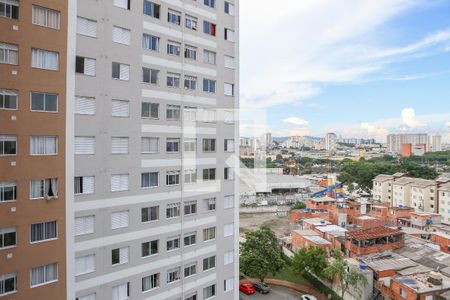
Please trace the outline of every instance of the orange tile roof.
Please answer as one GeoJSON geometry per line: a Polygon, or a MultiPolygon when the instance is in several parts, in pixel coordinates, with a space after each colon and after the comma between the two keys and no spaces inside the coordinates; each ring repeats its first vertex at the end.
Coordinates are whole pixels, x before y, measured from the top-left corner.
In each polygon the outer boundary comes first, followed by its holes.
{"type": "Polygon", "coordinates": [[[382,227],[377,227],[366,229],[362,229],[351,231],[350,231],[346,234],[347,236],[357,240],[362,240],[378,238],[387,236],[391,235],[402,234],[402,232],[398,230],[389,228],[384,226],[380,226],[382,227]]]}

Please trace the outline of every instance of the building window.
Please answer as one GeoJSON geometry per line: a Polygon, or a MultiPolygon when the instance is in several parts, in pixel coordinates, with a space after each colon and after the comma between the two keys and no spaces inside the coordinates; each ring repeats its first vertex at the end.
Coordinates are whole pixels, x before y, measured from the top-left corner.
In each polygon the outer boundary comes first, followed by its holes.
{"type": "Polygon", "coordinates": [[[188,59],[195,60],[197,59],[197,48],[192,46],[187,46],[186,44],[184,52],[184,57],[188,59]]]}
{"type": "Polygon", "coordinates": [[[204,1],[204,5],[208,6],[212,8],[215,8],[215,0],[202,0],[204,1]]]}
{"type": "Polygon", "coordinates": [[[189,15],[185,15],[185,27],[196,31],[198,26],[198,19],[195,17],[189,15]]]}
{"type": "Polygon", "coordinates": [[[178,268],[171,269],[167,271],[167,278],[166,282],[169,283],[171,283],[180,280],[181,276],[181,269],[180,267],[176,267],[178,268]]]}
{"type": "Polygon", "coordinates": [[[180,139],[176,138],[167,138],[166,143],[166,152],[169,153],[178,153],[179,151],[179,147],[180,139]]]}
{"type": "Polygon", "coordinates": [[[143,11],[144,14],[158,19],[160,18],[160,5],[147,0],[144,0],[144,4],[143,11]]]}
{"type": "Polygon", "coordinates": [[[145,137],[141,138],[141,153],[146,154],[150,154],[159,153],[159,138],[155,137],[145,137]]]}
{"type": "Polygon", "coordinates": [[[176,121],[180,120],[180,106],[174,105],[167,105],[166,108],[166,119],[172,121],[176,121]]]}
{"type": "Polygon", "coordinates": [[[216,53],[212,51],[206,50],[204,50],[203,53],[203,60],[205,64],[215,65],[216,63],[216,53]]]}
{"type": "Polygon", "coordinates": [[[50,221],[48,222],[38,223],[30,225],[30,242],[33,243],[48,240],[56,239],[57,237],[57,222],[55,221],[50,221]]]}
{"type": "Polygon", "coordinates": [[[129,106],[130,102],[126,100],[112,100],[111,103],[112,110],[111,112],[111,116],[116,117],[129,117],[129,106]]]}
{"type": "Polygon", "coordinates": [[[215,152],[216,150],[216,139],[203,139],[203,152],[215,152]]]}
{"type": "Polygon", "coordinates": [[[94,254],[92,255],[88,255],[80,257],[77,257],[75,261],[75,274],[76,276],[85,274],[95,272],[95,256],[94,254]]]}
{"type": "Polygon", "coordinates": [[[216,82],[215,80],[207,79],[203,79],[203,90],[204,92],[215,93],[216,91],[216,82]]]}
{"type": "Polygon", "coordinates": [[[0,156],[5,156],[16,155],[17,153],[17,137],[13,136],[0,135],[0,156]]]}
{"type": "Polygon", "coordinates": [[[225,55],[224,58],[224,66],[225,68],[234,69],[235,67],[234,57],[229,56],[225,55]]]}
{"type": "Polygon", "coordinates": [[[125,81],[127,81],[131,78],[129,78],[130,70],[130,65],[114,62],[112,62],[112,77],[113,79],[117,79],[125,81]]]}
{"type": "Polygon", "coordinates": [[[188,277],[191,276],[196,275],[197,271],[196,273],[196,268],[197,264],[195,263],[191,263],[193,264],[190,264],[184,267],[184,277],[188,277]]]}
{"type": "Polygon", "coordinates": [[[234,112],[232,111],[224,111],[224,123],[227,124],[233,124],[234,122],[234,112]]]}
{"type": "Polygon", "coordinates": [[[224,151],[227,152],[234,152],[235,149],[233,148],[235,147],[234,144],[234,139],[225,139],[224,142],[224,151]]]}
{"type": "Polygon", "coordinates": [[[184,88],[190,90],[196,90],[197,77],[186,75],[184,77],[184,88]]]}
{"type": "Polygon", "coordinates": [[[189,215],[196,214],[197,212],[197,201],[189,201],[191,202],[184,203],[184,215],[189,215]]]}
{"type": "Polygon", "coordinates": [[[234,84],[226,83],[224,83],[224,95],[229,96],[234,96],[234,84]]]}
{"type": "Polygon", "coordinates": [[[75,137],[74,146],[75,144],[75,154],[78,155],[91,155],[95,154],[95,137],[75,137]]]}
{"type": "Polygon", "coordinates": [[[32,287],[49,283],[54,282],[58,280],[58,264],[56,263],[51,263],[53,264],[49,264],[42,266],[36,267],[31,269],[31,275],[30,273],[31,283],[31,287],[32,287]]]}
{"type": "Polygon", "coordinates": [[[146,34],[143,34],[143,48],[148,50],[155,51],[159,51],[159,46],[160,38],[158,37],[146,34]]]}
{"type": "Polygon", "coordinates": [[[224,31],[224,36],[225,40],[232,42],[235,42],[235,32],[233,30],[225,28],[224,31]]]}
{"type": "Polygon", "coordinates": [[[48,112],[57,112],[58,110],[58,95],[56,94],[46,93],[36,92],[32,92],[31,95],[31,111],[48,112]]]}
{"type": "Polygon", "coordinates": [[[168,87],[172,87],[179,88],[180,86],[180,79],[181,75],[178,73],[174,73],[168,72],[167,75],[167,85],[168,87]]]}
{"type": "Polygon", "coordinates": [[[143,292],[148,291],[152,289],[156,288],[160,286],[160,281],[159,277],[160,275],[161,274],[157,273],[142,278],[142,290],[143,292]]]}
{"type": "Polygon", "coordinates": [[[216,169],[214,168],[209,168],[207,169],[203,169],[203,181],[215,180],[216,178],[216,169]]]}
{"type": "Polygon", "coordinates": [[[224,292],[228,292],[234,289],[234,277],[224,280],[224,292]]]}
{"type": "Polygon", "coordinates": [[[214,256],[210,256],[212,257],[204,258],[203,261],[203,271],[206,271],[215,268],[216,264],[216,257],[214,256]]]}
{"type": "Polygon", "coordinates": [[[59,69],[59,53],[52,51],[45,50],[39,49],[32,49],[32,60],[31,67],[36,68],[50,70],[55,70],[55,71],[59,69]]]}
{"type": "Polygon", "coordinates": [[[112,41],[121,44],[126,45],[130,45],[131,37],[131,30],[129,29],[124,28],[116,26],[113,26],[112,31],[112,41]]]}
{"type": "Polygon", "coordinates": [[[112,137],[111,140],[111,154],[128,154],[129,152],[129,138],[127,137],[112,137]]]}
{"type": "Polygon", "coordinates": [[[158,84],[159,79],[159,75],[160,71],[159,70],[142,67],[143,73],[143,82],[145,83],[158,84]]]}
{"type": "Polygon", "coordinates": [[[112,249],[112,265],[124,264],[129,262],[129,247],[124,247],[120,248],[112,249]]]}
{"type": "Polygon", "coordinates": [[[0,249],[3,249],[12,247],[16,246],[17,235],[17,231],[15,227],[10,227],[12,228],[0,228],[0,249]]]}
{"type": "Polygon", "coordinates": [[[156,221],[159,220],[159,206],[153,206],[151,207],[145,207],[141,209],[141,222],[145,223],[146,222],[156,221]]]}
{"type": "Polygon", "coordinates": [[[111,192],[126,191],[129,189],[129,174],[113,174],[115,175],[111,175],[111,192]]]}
{"type": "MultiPolygon", "coordinates": [[[[112,300],[122,300],[129,299],[130,293],[130,283],[128,282],[123,284],[115,286],[112,289],[112,300]]],[[[117,1],[119,0],[115,0],[113,1],[117,1]]]]}
{"type": "Polygon", "coordinates": [[[233,16],[235,15],[235,6],[229,2],[225,1],[224,4],[224,11],[225,13],[230,15],[233,16]]]}
{"type": "Polygon", "coordinates": [[[30,139],[30,154],[33,155],[56,155],[58,152],[58,137],[54,136],[31,136],[30,139]]]}
{"type": "MultiPolygon", "coordinates": [[[[184,122],[196,122],[197,120],[197,115],[196,117],[197,112],[197,108],[193,107],[184,107],[183,112],[184,110],[184,122]]],[[[194,139],[185,139],[185,141],[188,140],[196,140],[194,139]]],[[[192,151],[194,151],[193,149],[192,151]]]]}
{"type": "Polygon", "coordinates": [[[181,14],[180,12],[169,9],[168,12],[168,22],[176,25],[180,25],[181,23],[181,14]]]}
{"type": "Polygon", "coordinates": [[[211,123],[216,122],[216,111],[213,109],[203,109],[203,119],[202,121],[207,123],[211,123]]]}
{"type": "Polygon", "coordinates": [[[197,182],[197,171],[196,169],[193,169],[189,170],[185,170],[184,173],[184,182],[188,184],[197,182]]]}
{"type": "Polygon", "coordinates": [[[0,181],[0,202],[16,201],[17,199],[17,182],[13,181],[0,181]]]}
{"type": "Polygon", "coordinates": [[[76,67],[75,69],[76,73],[82,74],[90,76],[95,76],[96,74],[96,61],[95,59],[77,56],[76,59],[76,67]]]}
{"type": "Polygon", "coordinates": [[[159,118],[159,105],[158,103],[154,103],[142,102],[141,109],[141,117],[146,118],[151,118],[155,119],[159,118]]]}
{"type": "Polygon", "coordinates": [[[60,29],[60,12],[55,10],[50,9],[34,5],[32,5],[32,22],[33,24],[45,27],[56,29],[60,29]]]}
{"type": "Polygon", "coordinates": [[[113,5],[120,8],[128,10],[130,10],[130,5],[131,0],[113,0],[113,5]]]}
{"type": "Polygon", "coordinates": [[[216,198],[208,198],[203,200],[205,208],[205,211],[209,212],[214,211],[215,211],[216,207],[216,198]]]}
{"type": "Polygon", "coordinates": [[[225,167],[224,170],[224,179],[227,180],[233,181],[234,179],[234,173],[233,168],[229,167],[225,167]]]}
{"type": "Polygon", "coordinates": [[[224,253],[224,265],[232,264],[234,261],[234,250],[230,250],[232,251],[228,251],[224,253]]]}
{"type": "Polygon", "coordinates": [[[186,233],[184,236],[184,246],[188,246],[195,245],[196,243],[196,232],[189,232],[191,233],[186,233]]]}
{"type": "Polygon", "coordinates": [[[83,235],[87,234],[91,234],[95,232],[95,216],[93,215],[89,215],[91,216],[87,216],[77,217],[75,219],[75,236],[83,235]]]}
{"type": "Polygon", "coordinates": [[[172,237],[167,239],[166,246],[166,250],[168,251],[175,250],[180,248],[180,237],[178,236],[174,237],[172,237]]]}
{"type": "Polygon", "coordinates": [[[0,0],[0,17],[4,17],[12,19],[18,19],[19,17],[19,1],[17,0],[0,0]]]}
{"type": "Polygon", "coordinates": [[[52,198],[56,198],[58,194],[57,185],[57,178],[52,178],[48,179],[30,180],[30,198],[33,199],[41,199],[45,198],[49,199],[52,198]]]}
{"type": "Polygon", "coordinates": [[[129,226],[129,212],[130,211],[127,210],[123,211],[113,212],[111,215],[111,228],[114,229],[125,228],[129,226]]]}
{"type": "Polygon", "coordinates": [[[0,42],[0,63],[7,64],[17,65],[18,63],[18,46],[10,44],[0,42]]]}
{"type": "Polygon", "coordinates": [[[75,195],[92,194],[94,193],[94,176],[78,176],[74,178],[74,191],[75,195]]]}
{"type": "Polygon", "coordinates": [[[12,90],[0,89],[0,110],[2,109],[13,110],[17,110],[18,102],[18,95],[16,90],[12,90]]]}
{"type": "Polygon", "coordinates": [[[216,227],[209,227],[211,228],[207,228],[203,229],[203,241],[207,241],[215,239],[216,235],[216,227]]]}
{"type": "Polygon", "coordinates": [[[142,249],[142,257],[147,257],[149,256],[158,254],[159,250],[159,240],[153,240],[153,241],[142,243],[141,247],[142,249]]]}
{"type": "Polygon", "coordinates": [[[199,299],[197,297],[197,292],[193,292],[195,293],[188,294],[190,295],[184,298],[186,299],[183,300],[195,300],[199,299]]]}
{"type": "Polygon", "coordinates": [[[167,219],[179,217],[180,215],[180,208],[181,204],[179,203],[171,203],[173,204],[168,204],[166,210],[166,217],[167,219]]]}
{"type": "Polygon", "coordinates": [[[213,23],[206,21],[203,22],[204,33],[212,36],[216,36],[216,25],[213,23]]]}
{"type": "Polygon", "coordinates": [[[184,142],[184,151],[187,152],[195,152],[196,150],[196,139],[185,139],[184,142]]]}
{"type": "Polygon", "coordinates": [[[141,187],[144,188],[151,188],[158,187],[159,183],[159,173],[157,172],[149,172],[145,173],[142,173],[141,176],[141,187]]]}
{"type": "Polygon", "coordinates": [[[97,35],[97,21],[81,17],[77,17],[77,34],[78,34],[90,37],[96,37],[97,35]]]}
{"type": "Polygon", "coordinates": [[[224,209],[227,209],[234,208],[234,195],[229,195],[224,197],[224,209]]]}
{"type": "Polygon", "coordinates": [[[181,52],[181,43],[176,42],[172,41],[168,41],[167,44],[167,54],[176,56],[180,56],[181,52]]]}
{"type": "Polygon", "coordinates": [[[96,109],[95,103],[95,99],[96,98],[92,97],[75,96],[75,112],[76,114],[85,115],[95,115],[96,109]]]}
{"type": "MultiPolygon", "coordinates": [[[[8,274],[0,275],[0,296],[9,295],[7,294],[15,293],[17,290],[17,273],[12,273],[8,274]]],[[[0,9],[3,3],[1,1],[0,4],[0,9]]],[[[1,8],[0,11],[1,13],[1,8]]]]}
{"type": "Polygon", "coordinates": [[[224,227],[224,237],[228,237],[233,235],[234,233],[234,223],[228,223],[230,224],[225,224],[224,227]]]}

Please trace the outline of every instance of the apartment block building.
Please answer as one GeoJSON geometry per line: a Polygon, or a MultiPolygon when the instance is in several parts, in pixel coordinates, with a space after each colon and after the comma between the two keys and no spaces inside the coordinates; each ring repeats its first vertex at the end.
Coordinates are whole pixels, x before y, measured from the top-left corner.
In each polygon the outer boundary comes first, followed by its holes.
{"type": "Polygon", "coordinates": [[[65,190],[66,184],[66,98],[68,2],[63,0],[38,0],[34,1],[0,0],[0,299],[66,299],[66,202],[68,198],[65,190]]]}
{"type": "Polygon", "coordinates": [[[450,223],[450,183],[446,183],[439,186],[438,189],[439,213],[442,215],[442,222],[447,224],[450,223]]]}
{"type": "Polygon", "coordinates": [[[402,156],[421,155],[427,152],[434,152],[442,150],[441,143],[441,135],[436,135],[430,136],[427,134],[423,133],[421,134],[389,134],[387,137],[387,149],[389,153],[397,154],[401,154],[402,156]]]}

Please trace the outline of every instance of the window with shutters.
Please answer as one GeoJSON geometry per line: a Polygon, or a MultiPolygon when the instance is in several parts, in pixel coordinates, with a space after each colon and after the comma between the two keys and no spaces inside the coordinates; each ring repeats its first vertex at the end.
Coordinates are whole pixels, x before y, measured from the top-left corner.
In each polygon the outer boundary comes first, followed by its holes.
{"type": "Polygon", "coordinates": [[[196,275],[197,271],[196,270],[197,263],[195,262],[187,265],[185,265],[184,270],[184,277],[186,278],[191,276],[196,275]]]}
{"type": "Polygon", "coordinates": [[[143,34],[143,48],[147,50],[155,51],[159,51],[159,47],[160,39],[159,37],[147,34],[143,34]]]}
{"type": "Polygon", "coordinates": [[[203,62],[207,64],[214,65],[216,64],[216,53],[212,51],[206,50],[204,50],[203,53],[203,62]]]}
{"type": "Polygon", "coordinates": [[[152,241],[146,242],[141,244],[141,248],[142,252],[141,256],[143,257],[147,257],[158,254],[159,252],[159,240],[154,240],[152,241]]]}
{"type": "Polygon", "coordinates": [[[154,188],[159,186],[159,172],[147,172],[141,174],[141,187],[144,188],[154,188]]]}
{"type": "Polygon", "coordinates": [[[150,206],[152,207],[147,207],[141,208],[141,222],[143,223],[155,221],[159,220],[159,206],[150,206]]]}
{"type": "Polygon", "coordinates": [[[196,90],[197,78],[198,77],[187,75],[185,75],[184,78],[184,88],[190,90],[196,90]]]}
{"type": "Polygon", "coordinates": [[[229,111],[225,110],[224,113],[224,123],[227,124],[234,124],[234,113],[233,111],[229,111]]]}
{"type": "Polygon", "coordinates": [[[234,208],[234,195],[228,195],[224,197],[224,209],[227,209],[234,208]]]}
{"type": "Polygon", "coordinates": [[[142,292],[144,292],[149,291],[156,288],[160,286],[160,275],[161,274],[157,273],[142,278],[142,292]]]}
{"type": "Polygon", "coordinates": [[[82,74],[90,76],[95,76],[96,74],[96,60],[91,58],[76,56],[76,65],[75,69],[76,73],[82,74]]]}
{"type": "Polygon", "coordinates": [[[174,73],[168,72],[167,75],[167,86],[170,87],[179,88],[180,86],[180,81],[181,75],[178,73],[174,73]]]}
{"type": "Polygon", "coordinates": [[[224,227],[224,237],[228,237],[233,235],[234,233],[234,223],[228,223],[230,224],[225,224],[224,227]]]}
{"type": "Polygon", "coordinates": [[[84,296],[76,298],[76,300],[96,300],[96,293],[94,293],[84,296]]]}
{"type": "Polygon", "coordinates": [[[0,135],[0,157],[3,156],[12,156],[17,155],[17,136],[0,135]]]}
{"type": "Polygon", "coordinates": [[[181,204],[179,203],[174,203],[170,204],[167,204],[166,211],[166,218],[168,219],[173,218],[180,217],[180,210],[181,204]]]}
{"type": "Polygon", "coordinates": [[[166,185],[169,186],[179,185],[180,181],[180,171],[168,171],[166,174],[166,185]]]}
{"type": "Polygon", "coordinates": [[[141,117],[143,118],[147,118],[158,119],[159,117],[159,103],[156,103],[142,102],[141,109],[141,117]]]}
{"type": "Polygon", "coordinates": [[[159,70],[142,67],[143,73],[143,82],[146,83],[154,84],[158,84],[159,80],[159,76],[160,72],[159,70]]]}
{"type": "Polygon", "coordinates": [[[224,58],[224,66],[225,68],[234,69],[235,67],[234,57],[225,55],[224,58]]]}
{"type": "Polygon", "coordinates": [[[113,26],[112,31],[112,41],[121,44],[126,45],[130,45],[131,41],[131,30],[129,29],[124,28],[116,26],[113,26]]]}
{"type": "Polygon", "coordinates": [[[116,117],[129,117],[129,111],[130,101],[124,100],[114,100],[114,98],[111,102],[112,106],[112,109],[111,116],[116,117]]]}
{"type": "Polygon", "coordinates": [[[0,110],[17,110],[18,104],[18,92],[15,90],[0,89],[0,110]]]}
{"type": "Polygon", "coordinates": [[[234,179],[234,172],[233,168],[229,167],[225,167],[224,170],[224,179],[226,180],[233,181],[234,179]]]}
{"type": "Polygon", "coordinates": [[[112,137],[111,140],[111,154],[128,154],[129,152],[129,138],[127,137],[112,137]]]}
{"type": "MultiPolygon", "coordinates": [[[[130,293],[130,283],[128,282],[123,284],[115,286],[112,289],[112,300],[125,300],[129,299],[130,293]]],[[[113,0],[116,1],[118,0],[113,0]]]]}
{"type": "Polygon", "coordinates": [[[31,136],[30,139],[30,154],[33,155],[56,155],[58,152],[58,137],[56,136],[31,136]]]}
{"type": "Polygon", "coordinates": [[[75,96],[75,112],[76,114],[85,115],[95,115],[96,110],[95,99],[94,97],[75,96]]]}
{"type": "Polygon", "coordinates": [[[174,236],[176,237],[171,237],[167,239],[166,244],[166,250],[169,251],[175,250],[180,248],[180,236],[174,236]]]}
{"type": "Polygon", "coordinates": [[[91,234],[95,232],[95,217],[94,215],[91,215],[87,216],[75,217],[75,234],[76,236],[88,234],[91,234]]]}
{"type": "Polygon", "coordinates": [[[145,137],[141,138],[141,153],[146,154],[150,154],[159,153],[159,138],[155,137],[145,137]]]}
{"type": "Polygon", "coordinates": [[[230,29],[225,28],[224,31],[224,36],[225,40],[232,42],[235,42],[235,31],[230,29]]]}
{"type": "Polygon", "coordinates": [[[17,45],[16,45],[5,43],[0,42],[0,64],[8,64],[17,65],[18,63],[18,53],[19,49],[17,45]]]}
{"type": "Polygon", "coordinates": [[[57,222],[55,221],[47,221],[49,222],[45,222],[33,224],[30,225],[30,242],[33,243],[51,240],[57,239],[57,222]]]}
{"type": "Polygon", "coordinates": [[[11,19],[18,19],[19,17],[19,0],[0,0],[0,17],[3,17],[11,19]]]}
{"type": "Polygon", "coordinates": [[[195,169],[191,169],[189,170],[185,170],[184,173],[184,182],[187,184],[192,183],[196,183],[197,181],[197,170],[195,169]]]}
{"type": "Polygon", "coordinates": [[[215,8],[215,4],[216,0],[203,0],[204,4],[204,5],[208,6],[212,8],[215,8]]]}
{"type": "Polygon", "coordinates": [[[57,112],[58,110],[58,95],[56,94],[37,92],[32,92],[31,95],[31,111],[46,112],[57,112]]]}
{"type": "Polygon", "coordinates": [[[153,2],[152,1],[144,0],[144,4],[143,11],[144,14],[158,19],[160,18],[160,5],[153,2]]]}
{"type": "Polygon", "coordinates": [[[203,109],[203,120],[201,121],[208,123],[212,123],[216,122],[216,111],[213,109],[203,109]]]}
{"type": "Polygon", "coordinates": [[[205,211],[208,212],[215,211],[216,209],[216,198],[208,198],[203,200],[205,211]]]}
{"type": "Polygon", "coordinates": [[[179,148],[180,140],[179,138],[167,138],[166,141],[166,152],[169,153],[177,153],[179,152],[179,148]]]}
{"type": "Polygon", "coordinates": [[[111,254],[112,252],[112,265],[115,265],[124,264],[129,262],[129,247],[124,247],[120,248],[112,249],[111,254]]]}
{"type": "Polygon", "coordinates": [[[216,256],[210,256],[212,257],[204,258],[203,261],[203,271],[206,271],[212,269],[216,267],[216,256]]]}
{"type": "Polygon", "coordinates": [[[204,21],[203,24],[203,31],[204,33],[212,36],[216,36],[216,24],[206,21],[204,21]]]}
{"type": "Polygon", "coordinates": [[[58,71],[59,67],[59,53],[57,52],[39,49],[32,49],[32,56],[31,65],[34,69],[35,68],[58,71]]]}
{"type": "Polygon", "coordinates": [[[77,19],[77,34],[78,34],[90,37],[96,37],[97,35],[97,21],[85,18],[78,16],[77,19]]]}
{"type": "Polygon", "coordinates": [[[234,152],[235,148],[234,150],[235,146],[234,143],[234,139],[225,139],[224,142],[224,151],[227,152],[234,152]]]}
{"type": "Polygon", "coordinates": [[[131,8],[131,0],[113,0],[113,5],[120,8],[128,10],[132,9],[131,8]]]}
{"type": "Polygon", "coordinates": [[[130,211],[127,210],[123,211],[113,212],[111,215],[111,228],[114,229],[124,228],[128,227],[129,223],[129,212],[130,211]]]}
{"type": "Polygon", "coordinates": [[[180,280],[181,276],[181,267],[176,267],[178,268],[169,269],[167,272],[167,281],[165,282],[170,283],[175,282],[179,280],[180,280]]]}
{"type": "Polygon", "coordinates": [[[126,81],[128,81],[130,78],[129,73],[130,75],[130,65],[120,63],[116,62],[112,62],[112,78],[115,79],[126,81]]]}
{"type": "Polygon", "coordinates": [[[53,264],[49,264],[37,267],[31,269],[30,279],[30,283],[31,287],[39,286],[42,285],[58,281],[58,264],[56,263],[51,263],[53,264]]]}
{"type": "Polygon", "coordinates": [[[233,290],[234,288],[234,277],[227,279],[224,280],[224,292],[228,292],[233,290]]]}
{"type": "Polygon", "coordinates": [[[224,265],[226,265],[234,263],[234,250],[231,250],[224,253],[224,265]]]}
{"type": "Polygon", "coordinates": [[[187,152],[195,152],[196,150],[196,139],[184,139],[183,144],[184,142],[184,151],[187,152]]]}
{"type": "Polygon", "coordinates": [[[230,15],[233,16],[235,15],[235,6],[231,3],[227,1],[225,1],[224,4],[224,11],[225,13],[230,15]]]}
{"type": "Polygon", "coordinates": [[[203,79],[203,91],[206,92],[211,93],[215,93],[216,91],[216,80],[206,79],[207,78],[203,79]]]}
{"type": "Polygon", "coordinates": [[[9,248],[14,247],[16,246],[17,238],[17,228],[15,227],[11,227],[9,228],[0,228],[0,250],[9,248]]]}
{"type": "Polygon", "coordinates": [[[188,246],[195,245],[196,243],[196,239],[197,233],[195,232],[189,232],[184,235],[184,246],[188,246]]]}
{"type": "Polygon", "coordinates": [[[76,136],[74,141],[75,149],[75,154],[78,155],[91,155],[95,154],[95,137],[84,137],[76,136]]]}
{"type": "Polygon", "coordinates": [[[203,139],[203,144],[202,142],[203,148],[203,152],[215,152],[216,150],[216,139],[203,139]]]}
{"type": "Polygon", "coordinates": [[[91,254],[93,255],[89,255],[78,257],[76,258],[75,263],[75,275],[77,276],[90,273],[95,272],[95,254],[91,254]]]}
{"type": "Polygon", "coordinates": [[[169,9],[168,12],[168,22],[176,25],[180,25],[181,23],[181,13],[177,11],[169,9]]]}
{"type": "Polygon", "coordinates": [[[0,181],[0,202],[4,202],[15,201],[17,200],[17,182],[15,181],[0,181]]]}
{"type": "MultiPolygon", "coordinates": [[[[10,273],[8,274],[0,274],[0,297],[3,296],[18,292],[17,291],[17,273],[10,273]]],[[[0,5],[1,7],[2,3],[0,0],[0,5]]]]}
{"type": "Polygon", "coordinates": [[[176,121],[180,120],[180,110],[181,110],[180,106],[176,105],[167,105],[166,108],[166,119],[172,121],[176,121]]]}
{"type": "Polygon", "coordinates": [[[56,29],[60,29],[60,12],[56,10],[51,9],[35,5],[32,5],[32,22],[33,24],[45,27],[56,29]]]}
{"type": "Polygon", "coordinates": [[[214,240],[216,236],[216,227],[209,227],[211,228],[207,228],[203,229],[203,241],[205,241],[214,240]]]}
{"type": "Polygon", "coordinates": [[[129,174],[113,174],[115,175],[111,175],[111,192],[126,191],[129,189],[129,174]]]}
{"type": "Polygon", "coordinates": [[[35,199],[42,199],[47,198],[45,199],[57,198],[58,194],[58,182],[57,178],[50,178],[46,179],[30,180],[30,199],[34,200],[35,199]]]}
{"type": "Polygon", "coordinates": [[[185,27],[192,30],[196,31],[198,26],[198,19],[195,17],[189,15],[185,15],[185,27]]]}
{"type": "Polygon", "coordinates": [[[94,192],[94,185],[95,187],[94,180],[94,176],[78,176],[74,178],[74,191],[75,195],[80,195],[93,194],[94,192]]]}
{"type": "Polygon", "coordinates": [[[224,95],[229,96],[234,96],[234,84],[226,83],[224,83],[224,95]]]}
{"type": "Polygon", "coordinates": [[[192,215],[197,213],[197,201],[191,201],[184,203],[184,215],[192,215]]]}

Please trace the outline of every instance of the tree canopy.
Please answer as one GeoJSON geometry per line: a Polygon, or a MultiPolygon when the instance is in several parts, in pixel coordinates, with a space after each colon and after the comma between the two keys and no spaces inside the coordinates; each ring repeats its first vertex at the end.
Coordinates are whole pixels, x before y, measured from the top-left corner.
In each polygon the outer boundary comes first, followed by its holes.
{"type": "Polygon", "coordinates": [[[302,201],[299,201],[295,203],[291,208],[292,209],[304,209],[306,208],[306,204],[302,201]]]}
{"type": "Polygon", "coordinates": [[[306,272],[310,272],[315,275],[319,277],[323,277],[323,271],[327,266],[327,260],[325,252],[323,248],[317,247],[310,247],[308,248],[303,248],[296,252],[292,260],[292,265],[294,272],[300,275],[304,275],[306,272]]]}

